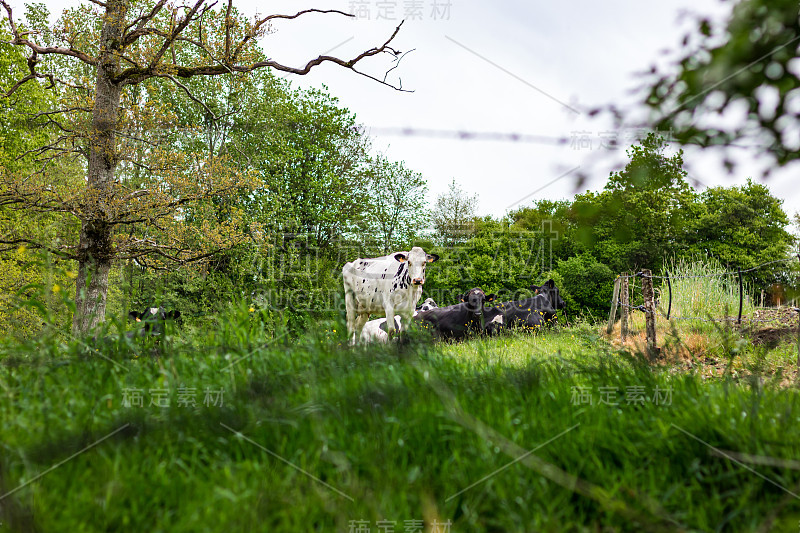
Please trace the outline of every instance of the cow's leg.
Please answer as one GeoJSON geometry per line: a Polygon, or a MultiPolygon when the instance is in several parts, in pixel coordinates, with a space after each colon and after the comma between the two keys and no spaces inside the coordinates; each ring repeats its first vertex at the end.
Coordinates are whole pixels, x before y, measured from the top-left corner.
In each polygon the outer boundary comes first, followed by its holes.
{"type": "Polygon", "coordinates": [[[386,330],[388,338],[391,339],[394,337],[396,332],[395,327],[395,319],[394,306],[390,305],[385,306],[386,316],[386,330]]]}
{"type": "Polygon", "coordinates": [[[399,333],[401,334],[408,329],[411,323],[412,318],[413,314],[413,311],[409,311],[407,312],[399,312],[398,314],[400,317],[399,323],[400,329],[399,333]]]}
{"type": "Polygon", "coordinates": [[[355,330],[356,316],[355,299],[353,294],[349,291],[345,290],[345,294],[346,316],[348,332],[350,337],[350,344],[354,345],[358,337],[357,336],[355,330]]]}
{"type": "Polygon", "coordinates": [[[363,313],[356,316],[354,322],[353,345],[359,339],[360,339],[362,331],[369,318],[369,313],[363,313]]]}

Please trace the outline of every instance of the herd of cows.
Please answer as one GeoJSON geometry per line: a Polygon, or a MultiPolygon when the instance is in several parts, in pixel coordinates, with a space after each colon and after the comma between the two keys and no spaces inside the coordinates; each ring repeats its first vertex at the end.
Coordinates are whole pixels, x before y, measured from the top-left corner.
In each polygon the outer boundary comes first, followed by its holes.
{"type": "MultiPolygon", "coordinates": [[[[344,265],[343,276],[348,333],[350,344],[388,341],[414,321],[422,328],[431,331],[437,338],[460,339],[472,334],[494,334],[506,328],[536,329],[556,321],[556,312],[566,306],[552,278],[540,286],[532,285],[529,289],[535,294],[527,299],[497,303],[495,294],[486,295],[482,289],[474,288],[461,295],[459,303],[440,308],[430,297],[417,306],[422,296],[426,265],[439,259],[438,255],[425,253],[421,247],[414,247],[408,252],[396,252],[380,258],[357,259],[344,265]],[[386,317],[369,321],[369,314],[378,314],[386,317]]],[[[166,321],[180,320],[180,311],[167,311],[162,307],[148,307],[142,312],[130,311],[129,317],[142,325],[138,329],[127,333],[128,337],[162,335],[166,321]]]]}
{"type": "Polygon", "coordinates": [[[541,286],[531,286],[534,296],[521,300],[493,304],[496,298],[494,294],[487,295],[479,288],[473,288],[461,296],[461,303],[440,308],[430,298],[417,308],[425,281],[425,266],[440,259],[437,255],[425,253],[421,247],[414,247],[408,252],[397,252],[379,258],[359,259],[345,264],[342,271],[343,277],[348,333],[351,344],[388,341],[398,332],[408,327],[412,320],[438,337],[456,339],[473,334],[493,334],[505,328],[519,327],[536,329],[555,320],[556,311],[564,308],[565,304],[552,278],[541,286]],[[369,314],[382,314],[385,318],[369,321],[369,314]]]}

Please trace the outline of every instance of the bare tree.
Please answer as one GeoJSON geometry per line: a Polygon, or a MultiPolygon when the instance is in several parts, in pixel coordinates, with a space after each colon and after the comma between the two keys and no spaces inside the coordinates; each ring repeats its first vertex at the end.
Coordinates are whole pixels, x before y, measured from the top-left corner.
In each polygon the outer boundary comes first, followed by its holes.
{"type": "MultiPolygon", "coordinates": [[[[3,176],[0,204],[17,209],[67,213],[79,219],[81,228],[78,242],[51,250],[78,263],[73,332],[85,334],[104,318],[109,273],[113,260],[157,255],[165,259],[184,262],[198,260],[208,253],[190,255],[187,243],[158,243],[149,235],[134,235],[133,227],[175,223],[177,213],[191,202],[221,194],[241,186],[248,176],[234,175],[217,159],[171,162],[171,154],[162,154],[147,170],[174,174],[167,187],[141,189],[119,181],[116,167],[127,155],[119,146],[124,115],[121,111],[126,89],[153,78],[168,80],[216,120],[214,112],[181,81],[197,76],[241,75],[264,67],[303,76],[322,63],[332,63],[395,89],[403,89],[359,69],[362,60],[387,53],[398,61],[402,54],[391,46],[403,23],[381,44],[347,59],[322,54],[297,68],[262,57],[255,40],[267,33],[273,21],[294,19],[311,13],[353,16],[338,10],[305,9],[292,15],[273,14],[247,22],[237,16],[232,0],[223,8],[214,11],[217,1],[199,0],[185,4],[166,1],[94,0],[82,12],[91,12],[92,25],[100,28],[100,36],[87,37],[84,24],[65,24],[56,37],[61,43],[49,42],[18,25],[8,0],[0,0],[12,32],[10,44],[26,48],[28,72],[8,92],[8,97],[26,83],[41,80],[58,89],[73,89],[85,97],[80,104],[46,112],[46,121],[58,131],[49,143],[34,151],[33,156],[43,156],[51,163],[54,157],[81,155],[85,160],[86,179],[80,194],[63,197],[40,182],[36,187],[23,176],[3,176]],[[47,56],[57,56],[83,65],[94,78],[94,86],[79,79],[61,79],[64,68],[40,71],[41,66],[54,66],[59,62],[42,62],[47,56]],[[88,118],[82,131],[75,120],[58,120],[82,112],[88,118]]],[[[0,236],[0,250],[22,245],[43,248],[49,246],[24,235],[0,236]]]]}

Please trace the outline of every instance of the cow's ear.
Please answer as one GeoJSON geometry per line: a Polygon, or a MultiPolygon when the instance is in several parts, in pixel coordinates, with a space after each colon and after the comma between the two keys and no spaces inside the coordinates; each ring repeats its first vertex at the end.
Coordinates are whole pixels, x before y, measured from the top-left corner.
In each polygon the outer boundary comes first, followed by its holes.
{"type": "Polygon", "coordinates": [[[405,253],[400,252],[395,254],[394,255],[395,260],[402,263],[406,261],[407,259],[407,257],[405,253]]]}
{"type": "Polygon", "coordinates": [[[553,279],[551,278],[543,285],[550,289],[551,289],[555,288],[555,284],[553,279]]]}
{"type": "Polygon", "coordinates": [[[466,302],[469,294],[469,290],[459,297],[461,303],[462,302],[466,302]]]}
{"type": "Polygon", "coordinates": [[[181,312],[177,310],[173,310],[165,314],[167,319],[176,320],[180,318],[181,316],[181,312]]]}
{"type": "Polygon", "coordinates": [[[487,302],[491,302],[495,301],[497,297],[496,294],[492,293],[493,294],[486,295],[485,301],[487,302]]]}
{"type": "Polygon", "coordinates": [[[143,314],[136,311],[130,311],[128,314],[129,318],[136,321],[140,321],[141,315],[143,314]]]}
{"type": "Polygon", "coordinates": [[[540,286],[532,285],[531,285],[529,289],[535,294],[539,294],[538,293],[541,287],[540,286]]]}
{"type": "Polygon", "coordinates": [[[439,255],[435,254],[427,254],[427,262],[430,263],[434,262],[440,259],[439,255]]]}

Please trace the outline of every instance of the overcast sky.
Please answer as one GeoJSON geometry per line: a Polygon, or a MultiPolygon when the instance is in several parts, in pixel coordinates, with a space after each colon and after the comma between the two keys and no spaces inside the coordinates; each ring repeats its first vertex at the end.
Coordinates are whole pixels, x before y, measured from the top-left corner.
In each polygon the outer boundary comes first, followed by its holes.
{"type": "MultiPolygon", "coordinates": [[[[635,74],[655,63],[667,64],[661,50],[676,48],[691,22],[680,14],[688,11],[725,18],[730,5],[708,0],[623,1],[501,2],[494,4],[472,0],[336,0],[327,2],[234,0],[234,5],[247,15],[295,12],[310,7],[337,9],[358,14],[356,20],[334,15],[310,14],[292,21],[279,20],[261,43],[271,58],[296,67],[324,52],[347,59],[384,41],[404,17],[406,21],[393,45],[402,52],[412,49],[388,79],[413,92],[399,92],[331,64],[318,67],[310,75],[290,77],[302,87],[326,85],[371,133],[374,149],[418,171],[429,181],[431,201],[454,179],[467,191],[479,194],[479,213],[497,216],[536,199],[565,199],[586,189],[601,190],[611,170],[622,168],[627,159],[623,149],[633,141],[636,130],[612,131],[608,120],[588,118],[586,109],[602,104],[630,105],[630,90],[640,84],[635,74]],[[494,140],[456,138],[459,132],[494,134],[494,140]],[[587,173],[590,179],[576,192],[575,168],[587,173]],[[616,137],[623,147],[609,150],[607,139],[616,137]],[[419,130],[444,132],[436,135],[419,134],[419,130]],[[418,130],[416,135],[401,134],[407,128],[418,130]],[[555,144],[558,138],[567,139],[566,144],[555,144]]],[[[706,186],[743,184],[749,175],[758,178],[761,166],[753,152],[743,149],[733,153],[740,164],[733,177],[722,170],[720,155],[689,148],[684,155],[693,185],[700,191],[706,186]]],[[[791,215],[800,210],[800,189],[796,185],[797,166],[775,173],[766,183],[791,215]]],[[[360,68],[382,78],[387,62],[366,60],[360,68]]],[[[54,12],[71,2],[47,2],[54,12]]]]}

